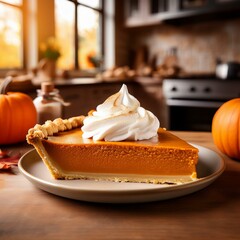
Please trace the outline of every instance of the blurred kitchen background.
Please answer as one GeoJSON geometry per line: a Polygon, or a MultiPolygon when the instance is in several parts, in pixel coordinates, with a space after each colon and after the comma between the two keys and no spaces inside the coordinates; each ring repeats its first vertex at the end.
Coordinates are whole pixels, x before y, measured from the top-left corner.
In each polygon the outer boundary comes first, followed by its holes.
{"type": "Polygon", "coordinates": [[[58,88],[64,100],[71,103],[64,111],[64,118],[84,114],[93,109],[110,95],[118,91],[123,83],[127,84],[130,93],[140,100],[141,105],[154,113],[160,120],[161,126],[171,130],[211,131],[211,122],[214,114],[221,104],[232,98],[240,97],[240,0],[234,0],[0,0],[0,82],[8,76],[13,76],[13,81],[10,91],[21,91],[28,94],[34,99],[42,82],[50,81],[58,88]]]}

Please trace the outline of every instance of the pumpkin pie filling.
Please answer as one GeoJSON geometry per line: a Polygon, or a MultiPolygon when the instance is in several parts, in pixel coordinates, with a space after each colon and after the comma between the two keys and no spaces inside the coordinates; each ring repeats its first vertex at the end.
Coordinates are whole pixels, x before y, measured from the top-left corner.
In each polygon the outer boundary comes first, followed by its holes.
{"type": "Polygon", "coordinates": [[[158,141],[157,137],[149,141],[123,142],[114,142],[108,143],[101,141],[86,140],[82,138],[82,132],[79,128],[70,132],[61,133],[57,136],[48,137],[48,140],[43,140],[42,143],[48,154],[54,162],[57,165],[66,172],[70,172],[74,171],[78,172],[101,173],[139,174],[156,175],[160,173],[165,175],[190,174],[195,170],[195,163],[194,159],[191,161],[191,154],[193,150],[188,145],[178,140],[160,128],[158,138],[165,139],[158,141]],[[175,164],[173,169],[171,164],[175,164]],[[71,147],[69,147],[69,143],[71,143],[71,147]],[[78,161],[73,160],[78,159],[78,161]]]}

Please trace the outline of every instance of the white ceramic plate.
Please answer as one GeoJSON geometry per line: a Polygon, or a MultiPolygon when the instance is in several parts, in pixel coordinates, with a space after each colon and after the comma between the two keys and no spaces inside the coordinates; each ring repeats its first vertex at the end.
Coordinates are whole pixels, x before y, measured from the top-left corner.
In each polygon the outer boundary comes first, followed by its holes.
{"type": "Polygon", "coordinates": [[[94,202],[115,203],[123,203],[142,202],[162,200],[174,198],[186,195],[195,192],[204,188],[211,184],[215,179],[221,175],[225,168],[224,160],[215,152],[202,146],[191,144],[199,149],[199,161],[197,167],[198,180],[193,182],[179,185],[143,184],[145,183],[119,183],[104,181],[80,180],[57,180],[53,179],[35,150],[32,150],[26,153],[19,161],[19,170],[29,181],[39,188],[50,193],[60,196],[77,200],[94,202]]]}

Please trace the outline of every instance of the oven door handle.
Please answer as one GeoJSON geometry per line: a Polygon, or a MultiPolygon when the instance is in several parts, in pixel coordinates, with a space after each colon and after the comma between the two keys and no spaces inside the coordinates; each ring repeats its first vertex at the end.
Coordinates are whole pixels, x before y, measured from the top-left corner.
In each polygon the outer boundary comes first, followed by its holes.
{"type": "Polygon", "coordinates": [[[167,99],[166,102],[168,106],[173,107],[171,106],[182,107],[195,107],[214,108],[218,108],[225,102],[217,101],[210,101],[192,100],[185,100],[171,99],[167,99]]]}

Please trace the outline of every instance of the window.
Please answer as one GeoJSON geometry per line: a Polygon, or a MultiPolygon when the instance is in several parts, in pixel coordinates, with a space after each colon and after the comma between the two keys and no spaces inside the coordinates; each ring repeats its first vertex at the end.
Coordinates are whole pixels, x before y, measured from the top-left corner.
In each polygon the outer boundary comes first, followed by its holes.
{"type": "Polygon", "coordinates": [[[36,67],[41,57],[39,54],[39,45],[49,37],[56,36],[61,48],[61,56],[57,63],[59,69],[74,70],[92,70],[89,72],[94,73],[98,70],[103,59],[103,37],[104,33],[103,28],[103,22],[104,12],[103,8],[105,0],[0,0],[0,77],[4,76],[11,69],[27,70],[36,67]]]}
{"type": "Polygon", "coordinates": [[[102,0],[55,0],[55,21],[56,37],[58,40],[61,47],[61,56],[58,62],[58,67],[61,69],[74,69],[87,70],[99,68],[102,59],[103,53],[103,5],[102,0]]]}
{"type": "Polygon", "coordinates": [[[0,0],[0,69],[23,68],[24,63],[23,54],[23,4],[24,0],[0,0]]]}

